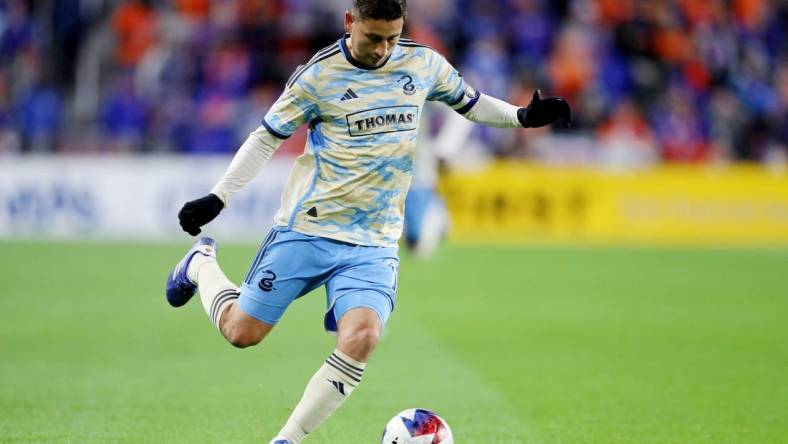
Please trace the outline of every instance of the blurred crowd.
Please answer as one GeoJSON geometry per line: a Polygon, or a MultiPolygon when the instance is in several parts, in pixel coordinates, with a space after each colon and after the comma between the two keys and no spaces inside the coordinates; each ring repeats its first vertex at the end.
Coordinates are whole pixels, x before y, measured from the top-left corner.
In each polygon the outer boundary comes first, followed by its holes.
{"type": "MultiPolygon", "coordinates": [[[[640,165],[658,162],[708,162],[737,160],[784,163],[788,153],[788,1],[771,0],[410,0],[406,36],[440,50],[479,91],[520,104],[527,104],[534,89],[568,98],[575,110],[574,128],[518,131],[477,128],[472,136],[491,156],[532,158],[561,156],[588,161],[640,165]]],[[[151,152],[232,153],[259,122],[295,67],[342,34],[342,14],[352,0],[49,0],[0,0],[0,152],[151,152]]],[[[296,141],[287,149],[300,150],[296,141]]]]}

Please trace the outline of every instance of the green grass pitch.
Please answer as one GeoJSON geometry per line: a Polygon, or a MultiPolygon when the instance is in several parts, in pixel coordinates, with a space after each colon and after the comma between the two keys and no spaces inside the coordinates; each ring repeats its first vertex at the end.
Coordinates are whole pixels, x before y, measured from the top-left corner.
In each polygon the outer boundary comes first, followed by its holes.
{"type": "MultiPolygon", "coordinates": [[[[788,250],[564,247],[501,248],[448,246],[427,263],[403,256],[398,305],[361,385],[347,404],[312,436],[308,442],[347,444],[378,443],[385,422],[395,413],[410,406],[432,408],[449,420],[458,444],[495,443],[714,443],[788,443],[788,250]]],[[[0,442],[113,443],[266,443],[284,422],[308,379],[333,348],[333,338],[322,333],[323,290],[296,302],[269,338],[257,347],[240,351],[226,344],[210,324],[197,300],[182,309],[171,309],[163,299],[164,277],[188,246],[181,245],[4,242],[0,250],[0,442]]],[[[255,246],[220,246],[220,259],[230,278],[243,278],[255,246]]]]}

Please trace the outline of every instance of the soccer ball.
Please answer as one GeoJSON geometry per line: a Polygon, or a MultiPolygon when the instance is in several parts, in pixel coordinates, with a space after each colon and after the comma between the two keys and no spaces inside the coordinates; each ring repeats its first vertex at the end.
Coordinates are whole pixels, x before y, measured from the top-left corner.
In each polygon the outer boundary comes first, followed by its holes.
{"type": "Polygon", "coordinates": [[[422,409],[409,409],[399,413],[389,421],[383,433],[381,444],[453,444],[454,442],[451,430],[446,422],[436,414],[430,411],[422,409]]]}

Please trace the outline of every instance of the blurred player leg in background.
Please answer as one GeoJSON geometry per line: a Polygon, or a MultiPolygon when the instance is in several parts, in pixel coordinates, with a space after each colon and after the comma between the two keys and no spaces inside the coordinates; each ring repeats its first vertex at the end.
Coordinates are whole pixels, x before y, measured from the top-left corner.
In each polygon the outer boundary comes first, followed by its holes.
{"type": "Polygon", "coordinates": [[[410,190],[406,200],[404,237],[408,248],[420,258],[428,258],[432,256],[440,243],[448,232],[450,220],[445,203],[435,188],[422,187],[414,188],[410,190]]]}
{"type": "Polygon", "coordinates": [[[404,235],[407,247],[419,257],[430,258],[447,233],[450,225],[449,215],[444,201],[437,192],[437,184],[441,162],[456,154],[466,145],[474,124],[447,107],[427,102],[421,120],[417,142],[414,171],[410,190],[406,199],[405,208],[404,235]]]}

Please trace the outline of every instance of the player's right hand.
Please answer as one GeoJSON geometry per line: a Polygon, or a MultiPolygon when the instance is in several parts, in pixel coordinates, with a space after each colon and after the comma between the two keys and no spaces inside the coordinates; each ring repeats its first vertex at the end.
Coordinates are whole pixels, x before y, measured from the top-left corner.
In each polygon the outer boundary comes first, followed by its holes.
{"type": "Polygon", "coordinates": [[[207,196],[188,202],[182,207],[178,214],[180,225],[190,235],[195,236],[201,233],[201,227],[213,220],[221,211],[224,207],[224,203],[215,194],[208,194],[207,196]]]}

